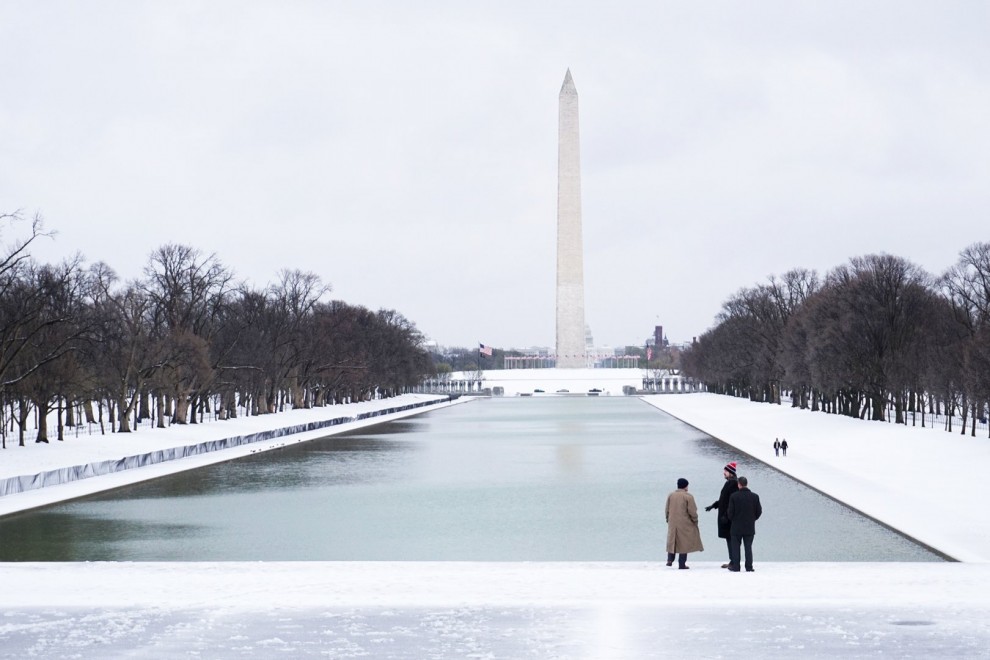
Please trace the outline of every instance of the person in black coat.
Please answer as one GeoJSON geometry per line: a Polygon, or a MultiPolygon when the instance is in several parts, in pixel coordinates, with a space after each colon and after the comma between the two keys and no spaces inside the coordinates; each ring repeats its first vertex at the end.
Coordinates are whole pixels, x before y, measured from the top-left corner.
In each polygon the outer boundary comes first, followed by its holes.
{"type": "Polygon", "coordinates": [[[759,496],[748,489],[748,479],[742,475],[738,479],[738,491],[729,498],[728,515],[731,524],[730,531],[730,560],[729,571],[740,572],[740,543],[745,548],[745,569],[749,572],[754,572],[753,561],[752,544],[755,533],[755,524],[762,514],[762,509],[759,496]]]}
{"type": "Polygon", "coordinates": [[[706,512],[717,508],[718,512],[717,517],[718,537],[726,539],[727,548],[729,555],[729,562],[722,565],[722,568],[728,568],[731,561],[731,551],[730,524],[727,515],[729,502],[729,498],[738,490],[736,478],[737,462],[730,462],[724,467],[723,474],[725,481],[717,501],[706,507],[706,512]]]}

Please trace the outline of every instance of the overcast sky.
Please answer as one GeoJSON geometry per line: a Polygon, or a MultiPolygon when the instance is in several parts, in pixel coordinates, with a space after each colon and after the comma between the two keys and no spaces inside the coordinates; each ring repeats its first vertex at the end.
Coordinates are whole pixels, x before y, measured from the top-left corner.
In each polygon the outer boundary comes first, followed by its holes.
{"type": "Polygon", "coordinates": [[[884,252],[904,257],[936,274],[953,264],[965,246],[990,239],[990,5],[979,2],[515,2],[61,2],[1,0],[0,5],[0,212],[40,213],[58,236],[32,252],[50,263],[80,252],[88,262],[107,261],[124,279],[139,276],[151,250],[173,241],[215,254],[239,277],[263,287],[284,267],[312,271],[332,286],[336,300],[402,312],[430,339],[445,345],[550,346],[554,343],[557,97],[566,69],[571,69],[580,96],[586,317],[598,345],[641,344],[659,322],[672,342],[688,341],[711,327],[723,301],[733,293],[797,266],[826,271],[857,255],[884,252]]]}

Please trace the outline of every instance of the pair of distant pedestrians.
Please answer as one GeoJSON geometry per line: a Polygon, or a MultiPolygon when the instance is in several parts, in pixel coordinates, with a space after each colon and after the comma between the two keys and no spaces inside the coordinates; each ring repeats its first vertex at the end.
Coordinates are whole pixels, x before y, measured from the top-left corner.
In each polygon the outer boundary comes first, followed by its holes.
{"type": "Polygon", "coordinates": [[[786,458],[788,445],[786,439],[786,437],[782,442],[779,438],[775,440],[773,445],[775,452],[775,456],[780,456],[781,451],[786,458]]]}
{"type": "MultiPolygon", "coordinates": [[[[737,462],[730,462],[724,468],[723,472],[726,482],[723,486],[719,499],[704,510],[709,511],[718,507],[718,536],[726,539],[729,561],[721,566],[735,572],[740,572],[741,549],[745,550],[745,569],[750,572],[754,571],[752,545],[755,534],[755,522],[763,513],[758,495],[749,490],[747,477],[736,477],[737,462]]],[[[688,491],[688,481],[681,477],[677,483],[677,489],[668,496],[664,514],[668,524],[667,553],[667,566],[672,566],[676,555],[679,569],[688,569],[686,562],[688,553],[703,550],[698,523],[697,507],[694,498],[688,491]]]]}

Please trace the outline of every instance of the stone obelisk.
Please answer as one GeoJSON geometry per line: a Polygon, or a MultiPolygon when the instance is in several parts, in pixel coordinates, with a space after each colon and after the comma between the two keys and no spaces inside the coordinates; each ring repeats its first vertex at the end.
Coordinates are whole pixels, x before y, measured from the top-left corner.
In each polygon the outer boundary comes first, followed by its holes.
{"type": "Polygon", "coordinates": [[[583,269],[583,260],[578,105],[577,91],[568,68],[559,95],[558,192],[557,237],[556,360],[557,368],[582,368],[586,366],[583,269]]]}

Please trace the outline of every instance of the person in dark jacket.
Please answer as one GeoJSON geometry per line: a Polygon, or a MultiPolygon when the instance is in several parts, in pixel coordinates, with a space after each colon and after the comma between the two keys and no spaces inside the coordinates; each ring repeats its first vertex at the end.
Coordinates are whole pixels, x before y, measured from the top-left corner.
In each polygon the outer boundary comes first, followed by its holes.
{"type": "Polygon", "coordinates": [[[737,462],[730,462],[723,468],[723,474],[725,481],[720,493],[718,500],[705,508],[706,512],[717,508],[717,519],[718,537],[726,539],[727,549],[729,556],[729,562],[722,565],[722,568],[727,568],[731,562],[730,525],[727,515],[729,499],[738,489],[736,478],[737,462]]]}
{"type": "Polygon", "coordinates": [[[740,543],[745,548],[745,568],[748,573],[755,570],[753,566],[752,541],[755,535],[755,524],[762,514],[762,509],[759,496],[748,488],[748,479],[742,475],[738,479],[738,491],[729,498],[728,517],[730,521],[730,560],[729,571],[740,572],[740,543]]]}

